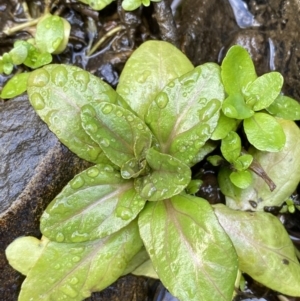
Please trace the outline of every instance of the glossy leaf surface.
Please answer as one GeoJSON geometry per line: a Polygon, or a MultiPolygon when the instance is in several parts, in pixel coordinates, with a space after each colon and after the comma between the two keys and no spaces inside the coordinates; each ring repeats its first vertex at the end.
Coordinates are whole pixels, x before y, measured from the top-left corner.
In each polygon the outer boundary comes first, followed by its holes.
{"type": "Polygon", "coordinates": [[[219,140],[225,138],[230,131],[234,131],[237,129],[239,122],[239,121],[232,118],[227,117],[222,111],[220,111],[220,115],[217,126],[214,131],[211,137],[212,140],[219,140]]]}
{"type": "Polygon", "coordinates": [[[26,301],[30,300],[35,301],[69,300],[80,301],[90,296],[92,292],[102,290],[118,279],[122,274],[131,258],[138,252],[142,245],[142,242],[139,236],[137,225],[133,222],[125,228],[114,234],[103,239],[74,244],[64,243],[50,242],[44,250],[39,259],[30,271],[22,285],[19,301],[26,301]]]}
{"type": "Polygon", "coordinates": [[[251,173],[247,170],[243,170],[239,171],[235,171],[230,174],[230,179],[233,184],[239,188],[244,189],[248,187],[252,182],[252,177],[251,173]]]}
{"type": "Polygon", "coordinates": [[[299,120],[300,118],[300,103],[295,100],[289,97],[283,95],[279,95],[270,106],[265,109],[271,114],[284,119],[289,120],[299,120]]]}
{"type": "Polygon", "coordinates": [[[150,174],[143,177],[140,177],[135,180],[135,187],[138,192],[140,196],[147,200],[152,201],[157,201],[165,199],[180,193],[189,183],[191,178],[191,171],[188,166],[177,159],[169,155],[161,153],[152,148],[147,152],[146,160],[151,170],[150,174]]]}
{"type": "Polygon", "coordinates": [[[97,144],[99,144],[106,156],[115,164],[121,167],[129,160],[136,158],[145,158],[145,152],[151,147],[151,132],[141,119],[136,116],[132,112],[121,107],[110,103],[103,102],[101,103],[90,105],[85,105],[82,109],[81,115],[83,128],[97,144]],[[135,147],[136,141],[140,145],[135,147]],[[138,153],[134,152],[138,149],[138,153]]]}
{"type": "Polygon", "coordinates": [[[236,132],[231,131],[228,134],[221,142],[221,150],[222,154],[227,161],[231,163],[233,162],[240,156],[241,152],[241,140],[239,136],[236,132]]]}
{"type": "Polygon", "coordinates": [[[34,46],[29,43],[25,42],[23,43],[27,43],[28,51],[28,55],[23,63],[24,63],[24,65],[34,69],[41,67],[48,64],[52,62],[52,56],[50,53],[46,52],[43,53],[34,46]]]}
{"type": "Polygon", "coordinates": [[[271,72],[263,75],[259,77],[254,81],[245,89],[244,93],[246,96],[246,103],[253,107],[253,110],[258,111],[264,109],[270,105],[276,98],[279,94],[281,90],[283,83],[283,78],[281,74],[277,72],[271,72]]]}
{"type": "Polygon", "coordinates": [[[274,152],[279,151],[285,146],[286,138],[281,126],[276,119],[268,114],[264,113],[255,113],[252,117],[244,120],[244,129],[248,139],[250,143],[258,149],[264,151],[274,152]]]}
{"type": "Polygon", "coordinates": [[[77,67],[64,65],[57,65],[53,64],[42,68],[31,73],[28,82],[28,93],[30,102],[42,120],[48,124],[50,130],[54,132],[61,142],[80,157],[88,161],[96,163],[101,163],[101,155],[102,151],[99,145],[92,140],[82,127],[80,115],[81,109],[84,105],[93,102],[107,102],[116,103],[119,101],[118,96],[112,88],[98,78],[83,70],[77,67]]]}
{"type": "Polygon", "coordinates": [[[232,94],[227,97],[224,101],[222,105],[222,110],[225,116],[232,118],[238,119],[240,120],[251,117],[254,113],[254,111],[249,108],[250,107],[246,105],[243,95],[240,93],[235,93],[237,94],[232,94]]]}
{"type": "Polygon", "coordinates": [[[177,195],[170,199],[159,202],[154,202],[148,203],[140,215],[138,223],[139,223],[140,233],[155,269],[160,279],[166,287],[173,295],[181,300],[197,301],[218,300],[231,300],[233,291],[234,284],[237,273],[237,260],[235,251],[230,240],[220,225],[211,207],[206,200],[186,195],[177,195]]]}
{"type": "Polygon", "coordinates": [[[171,81],[157,96],[150,106],[145,119],[151,130],[159,142],[162,152],[167,153],[179,159],[189,165],[200,149],[210,137],[217,124],[222,101],[224,98],[224,91],[221,83],[219,66],[212,63],[208,63],[196,68],[192,71],[175,80],[171,81]]]}
{"type": "Polygon", "coordinates": [[[251,164],[253,160],[253,156],[249,154],[245,154],[240,156],[233,162],[234,168],[240,171],[247,169],[251,164]]]}
{"type": "Polygon", "coordinates": [[[7,81],[1,92],[1,98],[8,99],[13,98],[21,94],[26,91],[27,87],[27,81],[30,74],[29,72],[27,73],[19,73],[15,75],[7,81]]]}
{"type": "Polygon", "coordinates": [[[215,206],[214,209],[220,223],[232,241],[238,255],[240,270],[248,274],[254,279],[272,289],[291,296],[300,296],[300,266],[297,258],[295,254],[294,247],[284,227],[278,219],[278,218],[270,214],[263,212],[251,212],[235,211],[221,204],[215,206]]]}
{"type": "Polygon", "coordinates": [[[225,87],[225,91],[229,94],[241,93],[247,86],[257,78],[254,65],[252,60],[247,50],[242,47],[238,45],[233,45],[228,51],[222,63],[221,68],[221,74],[223,82],[225,87]]]}
{"type": "Polygon", "coordinates": [[[110,165],[96,165],[84,171],[76,176],[48,206],[41,218],[41,230],[43,234],[52,240],[59,242],[79,242],[93,240],[109,235],[124,227],[132,221],[142,209],[145,204],[145,200],[138,195],[133,186],[133,181],[123,180],[120,176],[119,172],[114,170],[110,165]]]}
{"type": "Polygon", "coordinates": [[[130,57],[127,61],[120,77],[117,91],[137,114],[142,120],[148,109],[149,105],[160,91],[173,79],[178,77],[193,69],[193,66],[186,56],[170,43],[159,41],[147,41],[140,46],[130,57]]]}
{"type": "Polygon", "coordinates": [[[300,180],[300,131],[298,127],[294,122],[285,120],[279,120],[286,136],[286,143],[283,149],[278,152],[262,152],[251,147],[248,151],[259,164],[276,185],[276,188],[272,193],[269,187],[263,179],[251,171],[253,182],[247,189],[241,190],[234,186],[229,179],[230,171],[223,169],[219,172],[218,179],[221,190],[226,195],[226,204],[233,209],[244,210],[254,210],[263,211],[265,206],[281,206],[284,201],[294,192],[300,180]],[[250,204],[255,204],[255,208],[250,204]]]}
{"type": "Polygon", "coordinates": [[[13,64],[17,65],[22,64],[25,60],[28,54],[28,48],[25,41],[24,43],[22,40],[18,40],[14,43],[14,47],[9,53],[9,54],[13,63],[13,64]]]}

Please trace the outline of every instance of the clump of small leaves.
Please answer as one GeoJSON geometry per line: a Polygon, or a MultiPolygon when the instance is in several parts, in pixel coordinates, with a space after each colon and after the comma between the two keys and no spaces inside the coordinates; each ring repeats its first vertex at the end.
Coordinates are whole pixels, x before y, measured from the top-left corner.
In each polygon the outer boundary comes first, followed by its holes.
{"type": "MultiPolygon", "coordinates": [[[[190,168],[202,159],[216,147],[210,140],[216,131],[228,92],[221,76],[223,69],[215,63],[207,63],[194,68],[186,56],[169,43],[158,41],[148,41],[138,48],[126,63],[116,91],[98,78],[79,68],[65,65],[49,65],[33,72],[28,79],[28,92],[30,101],[38,114],[61,141],[80,157],[95,164],[73,178],[57,197],[51,202],[41,217],[42,240],[31,237],[23,237],[13,241],[6,251],[7,257],[12,266],[27,276],[22,286],[19,300],[82,300],[90,296],[91,292],[102,290],[123,275],[131,272],[158,277],[172,294],[183,301],[232,300],[234,293],[235,283],[239,284],[240,272],[245,272],[257,281],[284,294],[300,297],[300,267],[291,241],[283,226],[275,216],[264,212],[237,211],[224,205],[211,206],[205,199],[193,196],[197,182],[192,177],[190,168]]],[[[295,149],[292,139],[299,144],[300,131],[294,122],[281,119],[279,123],[286,138],[283,150],[276,152],[261,151],[255,148],[251,156],[261,164],[260,158],[270,154],[278,157],[279,162],[272,159],[270,165],[275,166],[283,161],[289,161],[300,148],[295,149]]],[[[300,177],[299,172],[284,178],[296,187],[300,177]]],[[[223,186],[229,191],[234,186],[225,174],[223,186]]],[[[294,168],[300,169],[300,159],[294,159],[294,168]]],[[[249,187],[257,189],[253,182],[249,187]]],[[[287,199],[282,195],[281,203],[287,199]]]]}
{"type": "MultiPolygon", "coordinates": [[[[9,52],[5,53],[0,58],[0,72],[8,75],[12,73],[14,66],[23,64],[32,69],[36,69],[52,62],[52,54],[57,54],[62,52],[66,48],[70,32],[70,25],[68,21],[58,16],[47,13],[43,17],[39,18],[36,27],[35,38],[29,39],[27,41],[23,40],[18,40],[14,43],[14,47],[9,52]]],[[[27,87],[27,82],[30,72],[25,72],[23,73],[18,73],[9,80],[3,88],[0,97],[6,99],[15,97],[26,91],[27,87]]]]}

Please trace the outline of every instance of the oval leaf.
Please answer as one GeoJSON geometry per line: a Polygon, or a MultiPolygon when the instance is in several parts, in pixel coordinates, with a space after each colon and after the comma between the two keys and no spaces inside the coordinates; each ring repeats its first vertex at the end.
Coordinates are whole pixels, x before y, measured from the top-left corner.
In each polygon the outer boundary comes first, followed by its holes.
{"type": "Polygon", "coordinates": [[[92,240],[109,235],[124,227],[132,221],[142,209],[145,204],[145,200],[138,195],[133,186],[133,181],[123,180],[120,176],[119,172],[114,170],[110,165],[96,165],[84,171],[75,177],[48,206],[41,218],[41,232],[52,240],[59,242],[79,242],[92,240]]]}
{"type": "Polygon", "coordinates": [[[272,289],[291,296],[300,296],[300,266],[297,258],[295,254],[294,247],[286,231],[278,218],[270,214],[263,212],[249,212],[235,211],[221,204],[215,206],[215,212],[221,225],[229,236],[238,254],[240,270],[246,273],[260,283],[272,289]]]}
{"type": "Polygon", "coordinates": [[[244,120],[244,129],[248,139],[250,143],[258,149],[264,151],[275,152],[280,151],[285,146],[286,138],[282,128],[276,119],[268,114],[264,113],[255,113],[252,117],[244,120]]]}
{"type": "Polygon", "coordinates": [[[230,179],[233,184],[238,187],[242,189],[244,189],[248,187],[252,182],[252,177],[251,173],[247,170],[244,170],[240,171],[232,172],[230,175],[230,179]]]}
{"type": "Polygon", "coordinates": [[[181,300],[197,301],[218,300],[231,300],[237,273],[237,260],[234,248],[230,240],[218,222],[211,207],[206,200],[186,195],[177,195],[168,200],[152,203],[148,203],[140,215],[138,221],[141,235],[154,267],[160,279],[166,287],[173,295],[181,300]]]}
{"type": "Polygon", "coordinates": [[[63,243],[51,242],[45,247],[41,256],[28,274],[22,285],[19,301],[26,301],[30,300],[35,301],[43,300],[47,301],[58,300],[65,300],[80,301],[90,296],[92,292],[102,290],[118,279],[122,274],[131,258],[139,251],[142,246],[142,242],[139,236],[138,228],[135,221],[125,228],[114,234],[103,239],[81,243],[63,243]]]}
{"type": "Polygon", "coordinates": [[[170,43],[162,41],[147,41],[140,46],[130,57],[127,61],[121,74],[117,88],[117,92],[121,95],[139,117],[143,120],[145,114],[148,110],[149,105],[155,97],[164,87],[168,83],[173,79],[178,77],[193,69],[193,65],[183,53],[170,43]]]}
{"type": "Polygon", "coordinates": [[[212,140],[219,140],[225,138],[230,131],[235,131],[237,128],[240,121],[236,120],[237,119],[230,118],[224,115],[225,114],[221,111],[220,110],[220,115],[217,126],[214,131],[211,137],[212,140]]]}
{"type": "Polygon", "coordinates": [[[239,136],[236,132],[231,131],[228,134],[221,142],[221,150],[222,154],[227,161],[231,163],[232,163],[240,156],[241,152],[241,140],[239,136]]]}
{"type": "Polygon", "coordinates": [[[230,117],[228,118],[233,118],[241,120],[251,117],[254,113],[254,111],[249,108],[246,104],[243,95],[240,93],[235,93],[237,94],[232,94],[227,97],[224,101],[222,105],[222,110],[225,116],[230,117]]]}
{"type": "Polygon", "coordinates": [[[258,162],[266,173],[276,185],[275,190],[271,192],[269,187],[263,179],[253,172],[251,172],[253,180],[252,185],[245,189],[239,189],[233,185],[229,179],[230,170],[221,169],[218,175],[218,179],[221,190],[226,195],[226,204],[234,209],[243,210],[252,210],[263,211],[265,206],[281,206],[290,196],[294,192],[298,185],[300,180],[300,131],[298,127],[294,122],[281,119],[279,122],[283,129],[286,136],[286,143],[283,149],[278,152],[262,152],[251,147],[248,151],[253,156],[254,161],[258,162]]]}
{"type": "Polygon", "coordinates": [[[246,98],[246,103],[252,107],[253,107],[253,110],[258,111],[264,109],[270,105],[276,98],[279,94],[282,88],[283,82],[283,78],[281,74],[277,72],[270,72],[259,77],[253,82],[245,89],[244,94],[246,98]]]}
{"type": "Polygon", "coordinates": [[[283,95],[279,95],[270,106],[265,109],[271,114],[284,119],[289,120],[300,120],[300,103],[295,100],[289,97],[283,95]]]}
{"type": "Polygon", "coordinates": [[[231,94],[240,93],[252,82],[257,78],[254,65],[252,60],[247,50],[242,47],[238,45],[233,45],[228,51],[222,63],[221,68],[221,74],[223,83],[227,94],[231,94]]]}
{"type": "Polygon", "coordinates": [[[100,102],[102,101],[115,103],[119,101],[118,96],[114,90],[100,79],[77,67],[64,65],[54,65],[46,66],[31,73],[28,80],[28,93],[30,102],[43,121],[47,123],[51,131],[55,133],[61,142],[80,157],[88,161],[96,163],[101,163],[101,155],[102,151],[98,144],[94,142],[82,127],[80,115],[81,109],[84,105],[92,102],[100,102]]]}
{"type": "Polygon", "coordinates": [[[135,187],[141,197],[150,201],[157,201],[165,199],[180,193],[189,183],[191,179],[191,171],[189,167],[177,159],[169,155],[161,153],[152,148],[147,152],[146,160],[151,169],[150,174],[143,177],[140,177],[135,180],[135,187]]]}
{"type": "Polygon", "coordinates": [[[27,90],[27,81],[30,74],[29,72],[27,73],[20,73],[15,75],[7,81],[1,92],[1,98],[8,99],[13,98],[21,94],[27,90]]]}
{"type": "Polygon", "coordinates": [[[196,68],[192,71],[175,80],[171,81],[157,96],[150,106],[145,119],[151,130],[159,142],[162,152],[167,153],[179,159],[185,163],[190,164],[194,157],[209,138],[217,125],[221,103],[224,98],[224,92],[220,77],[219,65],[208,63],[196,68]]]}
{"type": "Polygon", "coordinates": [[[150,149],[151,143],[151,132],[141,119],[139,118],[130,111],[109,103],[104,102],[99,104],[87,105],[82,108],[81,118],[83,127],[85,130],[95,142],[99,144],[106,156],[115,164],[120,167],[128,161],[136,157],[139,158],[145,155],[146,150],[150,149]],[[140,146],[134,146],[137,140],[140,146]],[[135,153],[135,149],[140,151],[140,153],[135,153]]]}

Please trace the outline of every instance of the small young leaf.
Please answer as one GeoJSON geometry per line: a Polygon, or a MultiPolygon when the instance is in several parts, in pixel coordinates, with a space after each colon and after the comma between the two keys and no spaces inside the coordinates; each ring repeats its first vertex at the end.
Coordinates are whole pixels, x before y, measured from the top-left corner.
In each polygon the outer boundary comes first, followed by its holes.
{"type": "Polygon", "coordinates": [[[136,50],[134,52],[127,61],[121,74],[116,92],[121,95],[139,117],[143,119],[148,110],[149,105],[158,93],[163,89],[165,85],[173,79],[178,77],[193,69],[193,66],[186,56],[172,44],[161,41],[155,41],[151,40],[144,43],[136,50]]]}
{"type": "Polygon", "coordinates": [[[242,47],[238,45],[233,45],[228,51],[222,63],[221,68],[221,74],[223,83],[226,91],[229,95],[243,92],[246,87],[257,78],[254,65],[252,60],[247,50],[242,47]]]}
{"type": "Polygon", "coordinates": [[[246,273],[256,280],[269,288],[290,296],[300,296],[300,266],[295,254],[293,245],[289,236],[278,218],[270,214],[263,212],[246,212],[233,210],[223,205],[219,204],[214,206],[215,212],[220,223],[232,241],[238,255],[240,270],[246,273]]]}
{"type": "Polygon", "coordinates": [[[7,75],[11,74],[12,71],[14,66],[10,55],[9,53],[4,53],[2,57],[3,67],[3,72],[7,75]]]}
{"type": "Polygon", "coordinates": [[[283,78],[281,74],[277,72],[270,72],[259,77],[254,81],[244,90],[244,94],[246,99],[246,103],[252,107],[254,111],[258,111],[264,109],[270,105],[276,98],[279,94],[281,90],[283,83],[283,78]]]}
{"type": "Polygon", "coordinates": [[[80,157],[88,161],[95,163],[102,163],[102,151],[99,145],[92,140],[82,127],[80,115],[81,109],[84,105],[93,102],[100,102],[102,101],[114,103],[118,103],[120,98],[114,90],[106,83],[86,71],[74,66],[62,65],[54,65],[46,66],[31,73],[28,80],[28,89],[29,100],[43,121],[47,123],[49,127],[66,146],[80,157]]]}
{"type": "Polygon", "coordinates": [[[251,173],[247,170],[244,170],[240,171],[232,172],[230,175],[230,179],[233,184],[239,188],[244,189],[248,187],[252,182],[252,177],[251,173]]]}
{"type": "Polygon", "coordinates": [[[219,140],[225,138],[230,131],[235,131],[237,128],[240,121],[236,120],[237,119],[230,118],[224,115],[223,111],[220,111],[220,115],[217,126],[214,131],[211,137],[212,140],[219,140]]]}
{"type": "Polygon", "coordinates": [[[109,235],[124,227],[131,222],[144,207],[145,201],[138,195],[133,186],[133,181],[124,180],[120,177],[119,172],[114,170],[110,165],[95,165],[76,176],[48,206],[41,218],[41,230],[44,235],[58,242],[79,242],[92,240],[109,235]]]}
{"type": "Polygon", "coordinates": [[[28,47],[25,45],[27,44],[22,42],[24,41],[17,41],[14,43],[14,47],[9,53],[11,57],[12,61],[13,64],[18,65],[22,64],[25,60],[28,54],[28,47]]]}
{"type": "Polygon", "coordinates": [[[167,288],[173,295],[181,300],[196,301],[219,300],[231,300],[237,273],[237,259],[235,251],[230,240],[218,222],[216,217],[213,212],[212,208],[206,200],[188,195],[176,195],[170,199],[159,202],[149,202],[141,213],[138,220],[140,233],[155,269],[160,279],[167,288]]]}
{"type": "Polygon", "coordinates": [[[265,109],[271,114],[284,119],[289,120],[300,120],[300,106],[299,102],[289,97],[283,95],[279,95],[270,106],[265,109]]]}
{"type": "Polygon", "coordinates": [[[203,145],[210,137],[217,124],[221,105],[224,98],[224,92],[220,77],[219,65],[211,63],[207,63],[170,82],[157,96],[151,104],[145,117],[146,122],[159,142],[162,152],[167,153],[177,158],[187,164],[190,164],[203,145]]]}
{"type": "Polygon", "coordinates": [[[244,129],[248,139],[250,143],[258,149],[264,151],[275,152],[280,151],[284,147],[286,140],[285,135],[280,125],[276,119],[268,114],[264,113],[255,113],[252,117],[244,120],[244,129]]]}
{"type": "Polygon", "coordinates": [[[19,301],[37,300],[43,300],[47,301],[56,300],[69,300],[80,301],[90,296],[92,292],[102,290],[118,279],[122,274],[131,258],[141,249],[142,245],[136,222],[132,223],[118,232],[105,238],[81,243],[65,243],[49,242],[38,260],[29,272],[25,280],[22,285],[19,301]]]}
{"type": "Polygon", "coordinates": [[[24,65],[29,67],[33,69],[36,69],[48,64],[52,62],[52,55],[49,53],[42,53],[36,48],[32,45],[31,44],[28,51],[28,55],[23,63],[24,63],[24,65]]]}
{"type": "Polygon", "coordinates": [[[241,140],[239,136],[236,132],[231,131],[228,134],[221,142],[221,150],[222,154],[227,161],[231,163],[232,163],[240,156],[241,152],[241,140]]]}
{"type": "Polygon", "coordinates": [[[136,157],[139,159],[141,155],[145,155],[145,151],[150,148],[152,139],[150,130],[144,123],[144,122],[130,111],[116,105],[109,103],[104,102],[96,104],[83,106],[81,114],[82,125],[85,130],[96,143],[99,144],[106,156],[115,164],[120,167],[130,160],[136,157]],[[139,149],[141,153],[135,154],[134,149],[135,143],[138,139],[139,146],[135,149],[139,149]]]}
{"type": "Polygon", "coordinates": [[[152,148],[147,152],[146,160],[148,164],[152,170],[150,174],[146,175],[146,176],[135,179],[135,187],[141,197],[150,201],[157,201],[165,199],[182,192],[184,188],[188,185],[191,179],[191,173],[190,168],[179,160],[167,154],[160,153],[152,148]]]}
{"type": "Polygon", "coordinates": [[[253,160],[253,156],[249,154],[246,154],[239,156],[236,160],[232,162],[235,169],[237,169],[239,171],[246,170],[251,164],[253,160]]]}
{"type": "Polygon", "coordinates": [[[15,97],[21,94],[27,90],[27,81],[30,74],[29,72],[27,73],[20,73],[15,75],[10,79],[7,82],[3,88],[3,90],[1,92],[1,98],[6,99],[14,98],[15,97]]]}
{"type": "Polygon", "coordinates": [[[222,110],[225,116],[230,117],[228,118],[233,118],[241,120],[251,117],[254,113],[254,111],[249,108],[246,104],[243,95],[240,93],[235,93],[237,94],[232,94],[227,97],[224,101],[222,105],[222,110]]]}
{"type": "Polygon", "coordinates": [[[87,4],[94,10],[101,10],[103,9],[108,5],[114,1],[115,0],[77,0],[83,3],[87,4]]]}
{"type": "Polygon", "coordinates": [[[27,275],[30,270],[34,265],[41,255],[44,249],[49,241],[46,237],[42,237],[41,240],[34,237],[29,236],[27,237],[20,237],[16,239],[6,248],[5,253],[7,259],[9,263],[14,269],[18,271],[24,275],[27,275]]]}
{"type": "Polygon", "coordinates": [[[56,15],[47,14],[39,21],[36,27],[36,33],[35,37],[36,47],[43,53],[52,53],[57,50],[64,38],[64,23],[60,17],[56,15]]]}
{"type": "Polygon", "coordinates": [[[281,206],[290,196],[298,186],[300,179],[300,131],[298,127],[294,122],[280,119],[279,122],[283,129],[286,136],[286,143],[283,149],[278,152],[263,152],[251,147],[247,150],[251,154],[256,162],[258,162],[266,173],[276,185],[276,189],[271,192],[269,187],[263,179],[250,170],[254,182],[246,189],[240,189],[233,185],[229,178],[230,170],[223,168],[222,167],[218,175],[218,181],[222,192],[226,197],[226,205],[234,209],[241,210],[252,210],[263,211],[266,206],[281,206]]]}

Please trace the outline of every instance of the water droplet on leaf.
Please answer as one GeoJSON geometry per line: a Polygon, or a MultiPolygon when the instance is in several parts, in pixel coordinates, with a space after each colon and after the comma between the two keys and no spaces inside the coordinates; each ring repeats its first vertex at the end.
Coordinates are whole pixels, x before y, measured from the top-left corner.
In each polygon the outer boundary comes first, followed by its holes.
{"type": "Polygon", "coordinates": [[[133,213],[132,212],[130,209],[122,206],[120,206],[116,208],[116,216],[124,220],[129,220],[132,216],[133,213]]]}
{"type": "Polygon", "coordinates": [[[64,233],[58,233],[56,236],[56,241],[59,242],[63,242],[65,238],[63,234],[64,233]]]}
{"type": "Polygon", "coordinates": [[[84,179],[80,176],[78,176],[72,180],[70,184],[70,186],[74,189],[78,189],[83,186],[84,182],[85,183],[84,179]]]}
{"type": "Polygon", "coordinates": [[[160,109],[164,109],[167,105],[169,101],[168,95],[164,92],[160,92],[162,93],[159,93],[155,100],[155,101],[157,105],[160,109]]]}
{"type": "Polygon", "coordinates": [[[72,256],[72,261],[75,262],[79,262],[81,258],[78,256],[74,256],[73,258],[72,256]]]}
{"type": "Polygon", "coordinates": [[[31,85],[39,87],[43,87],[49,82],[49,78],[50,78],[49,74],[46,70],[42,69],[41,69],[34,71],[34,72],[32,77],[29,77],[29,81],[28,84],[31,85]]]}
{"type": "Polygon", "coordinates": [[[91,167],[91,168],[87,170],[87,172],[88,176],[93,178],[97,176],[98,176],[99,172],[100,172],[98,168],[96,167],[91,167]]]}
{"type": "Polygon", "coordinates": [[[39,93],[35,92],[36,93],[32,94],[31,99],[30,99],[33,106],[36,110],[39,110],[44,109],[45,105],[44,99],[43,98],[39,93]]]}
{"type": "Polygon", "coordinates": [[[109,114],[112,110],[113,109],[112,105],[108,104],[107,104],[103,107],[102,112],[105,114],[109,114]]]}
{"type": "Polygon", "coordinates": [[[69,285],[65,285],[61,287],[60,286],[59,290],[66,294],[68,296],[72,298],[75,298],[78,294],[78,293],[74,288],[69,285]]]}
{"type": "Polygon", "coordinates": [[[67,83],[68,79],[68,74],[67,69],[63,66],[56,66],[51,72],[51,79],[54,84],[60,87],[62,87],[67,83]]]}
{"type": "Polygon", "coordinates": [[[102,138],[100,142],[100,145],[104,147],[108,147],[110,144],[109,140],[105,138],[102,138]]]}

